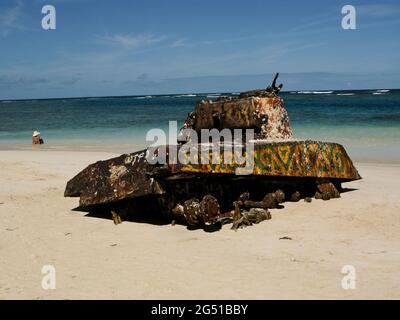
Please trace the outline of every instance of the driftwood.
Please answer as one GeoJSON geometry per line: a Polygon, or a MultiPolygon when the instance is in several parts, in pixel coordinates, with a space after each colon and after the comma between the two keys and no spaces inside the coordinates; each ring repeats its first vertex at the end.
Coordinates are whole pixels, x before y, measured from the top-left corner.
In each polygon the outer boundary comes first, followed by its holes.
{"type": "Polygon", "coordinates": [[[232,229],[236,231],[237,229],[253,225],[253,224],[257,224],[265,220],[267,220],[271,219],[271,215],[269,211],[267,209],[259,208],[252,208],[248,211],[243,212],[241,217],[235,220],[233,220],[233,224],[231,228],[232,229]]]}

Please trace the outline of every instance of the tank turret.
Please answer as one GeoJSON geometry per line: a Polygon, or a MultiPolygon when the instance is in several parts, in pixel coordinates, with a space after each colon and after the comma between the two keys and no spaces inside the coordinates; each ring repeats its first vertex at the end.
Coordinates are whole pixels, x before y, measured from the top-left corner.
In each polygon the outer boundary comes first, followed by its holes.
{"type": "Polygon", "coordinates": [[[220,97],[216,101],[206,100],[202,100],[197,103],[194,111],[189,114],[184,124],[183,129],[191,128],[200,133],[201,129],[215,129],[219,130],[228,129],[232,130],[237,129],[254,129],[255,139],[280,140],[286,140],[293,139],[293,133],[289,123],[289,118],[282,98],[277,95],[282,87],[282,85],[276,88],[275,83],[279,74],[278,72],[273,81],[272,85],[263,90],[255,90],[242,93],[236,97],[220,97]]]}

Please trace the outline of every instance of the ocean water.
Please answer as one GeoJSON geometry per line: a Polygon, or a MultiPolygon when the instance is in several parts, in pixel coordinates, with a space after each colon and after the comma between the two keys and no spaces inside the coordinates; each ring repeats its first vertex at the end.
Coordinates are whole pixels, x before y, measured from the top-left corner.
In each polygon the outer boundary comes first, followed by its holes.
{"type": "MultiPolygon", "coordinates": [[[[12,101],[0,101],[0,149],[31,148],[31,135],[34,130],[40,130],[46,143],[43,149],[89,149],[108,150],[117,149],[122,152],[131,152],[148,144],[145,140],[146,132],[153,128],[167,129],[170,120],[177,120],[179,128],[188,114],[194,107],[196,101],[203,99],[216,99],[221,93],[181,95],[85,98],[12,101]]],[[[349,91],[297,91],[280,93],[288,111],[291,125],[297,138],[329,141],[343,144],[351,157],[357,161],[390,162],[400,162],[400,90],[375,90],[349,91]]]]}

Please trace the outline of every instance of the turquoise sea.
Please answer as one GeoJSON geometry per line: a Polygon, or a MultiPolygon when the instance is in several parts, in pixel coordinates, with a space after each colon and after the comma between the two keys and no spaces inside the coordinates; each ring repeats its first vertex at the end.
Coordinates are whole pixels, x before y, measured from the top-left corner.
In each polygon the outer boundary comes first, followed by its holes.
{"type": "MultiPolygon", "coordinates": [[[[46,143],[41,149],[60,149],[117,150],[121,152],[130,152],[146,145],[145,136],[148,130],[154,128],[167,129],[169,120],[176,120],[180,126],[197,101],[203,99],[216,99],[220,94],[227,95],[236,93],[216,93],[212,94],[112,97],[5,101],[0,101],[0,149],[31,149],[31,135],[34,130],[40,130],[46,143]]],[[[329,91],[297,91],[281,93],[288,111],[292,127],[297,138],[322,140],[342,143],[355,161],[382,162],[400,162],[400,90],[375,89],[377,90],[329,91]]]]}

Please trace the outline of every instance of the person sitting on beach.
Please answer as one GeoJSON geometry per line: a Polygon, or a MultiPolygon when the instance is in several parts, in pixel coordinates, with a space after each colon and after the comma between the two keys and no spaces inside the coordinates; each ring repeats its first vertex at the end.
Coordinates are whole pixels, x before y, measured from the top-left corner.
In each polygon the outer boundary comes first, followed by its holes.
{"type": "Polygon", "coordinates": [[[43,144],[44,142],[40,135],[40,132],[36,131],[34,131],[32,137],[32,144],[36,145],[37,144],[43,144]]]}

